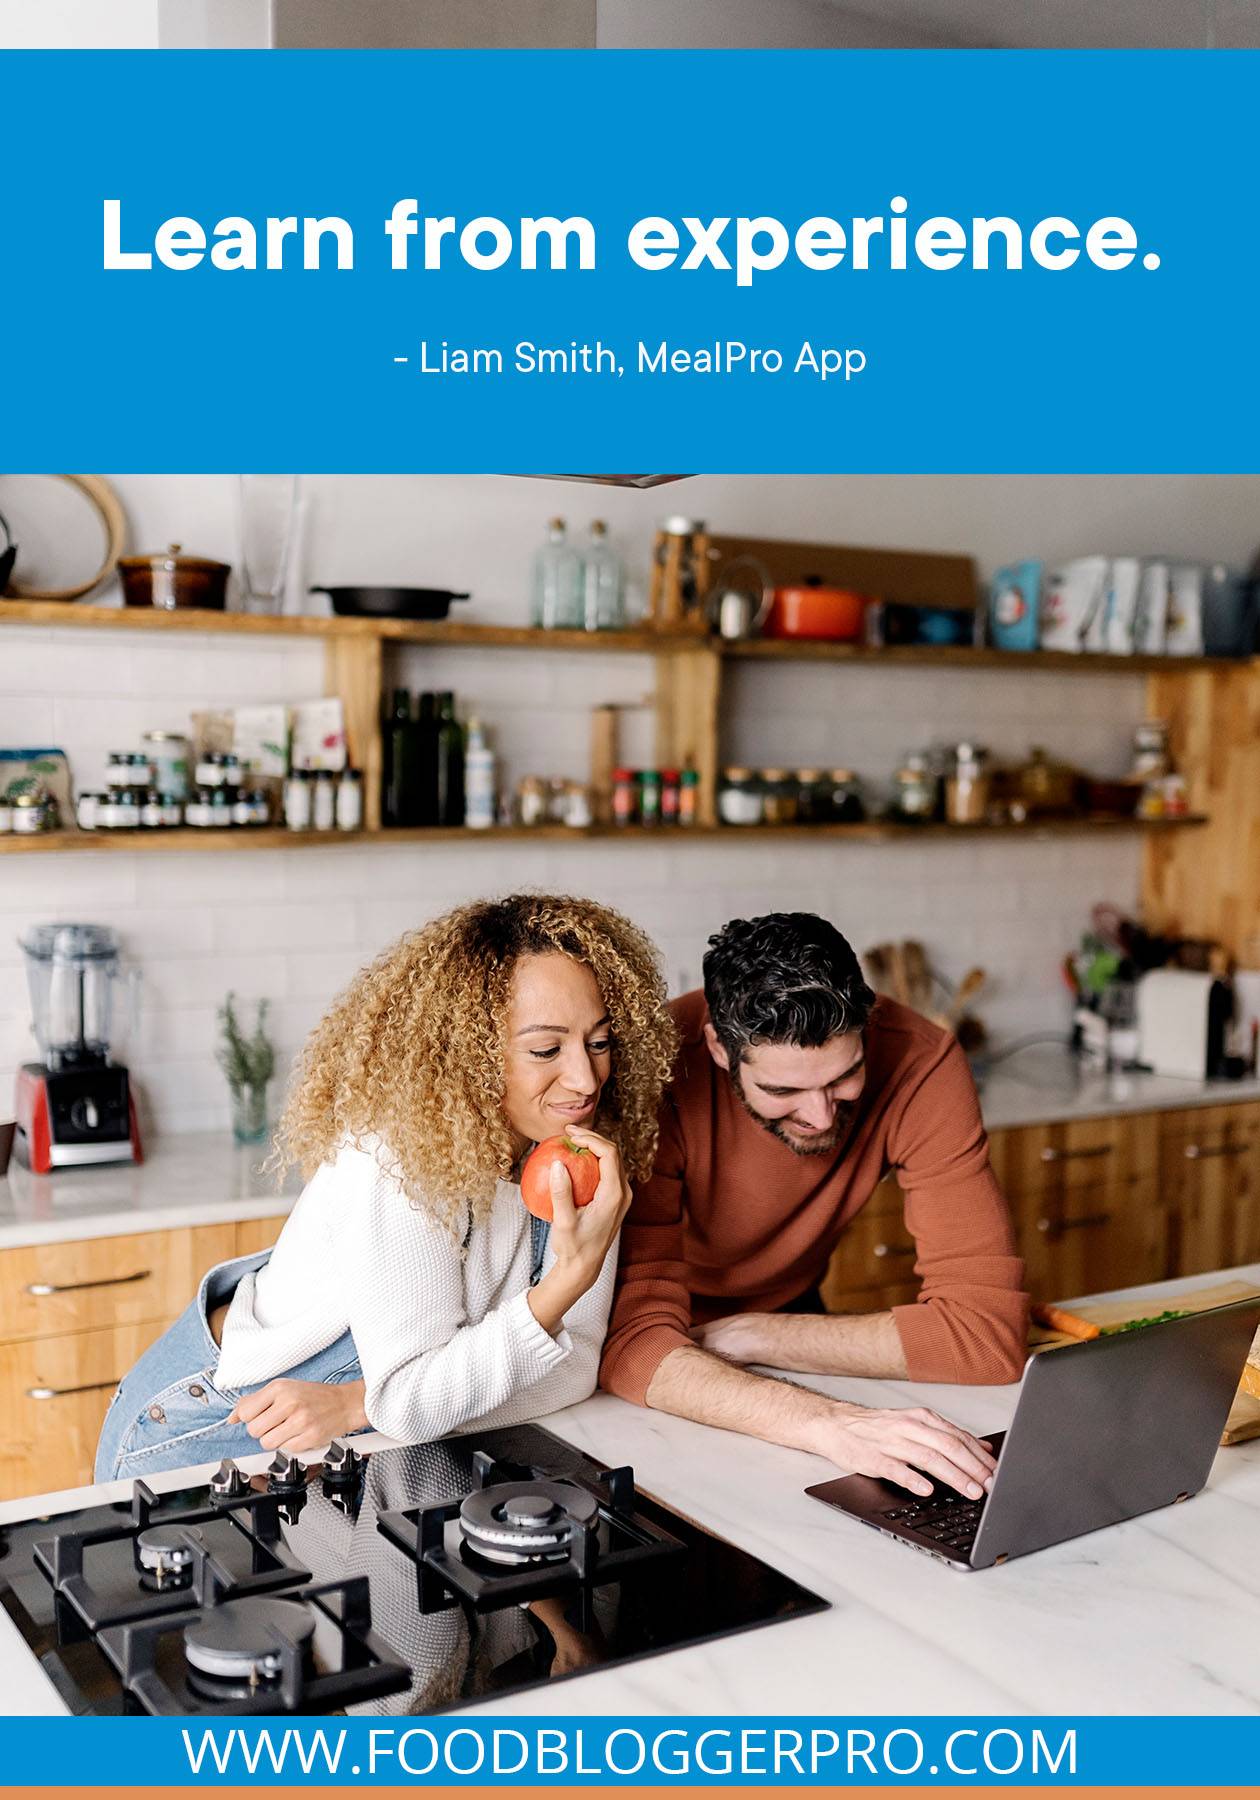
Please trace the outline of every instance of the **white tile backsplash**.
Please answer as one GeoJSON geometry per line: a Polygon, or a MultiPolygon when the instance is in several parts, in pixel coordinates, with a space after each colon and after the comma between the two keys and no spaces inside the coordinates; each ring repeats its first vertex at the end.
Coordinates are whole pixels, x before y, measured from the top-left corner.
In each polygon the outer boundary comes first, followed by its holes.
{"type": "MultiPolygon", "coordinates": [[[[729,918],[783,907],[824,912],[861,948],[890,937],[920,936],[939,972],[954,981],[977,961],[992,973],[980,1010],[998,1039],[1067,1025],[1068,999],[1058,968],[1098,899],[1137,906],[1141,850],[1136,837],[864,844],[661,839],[659,844],[483,842],[198,854],[92,854],[0,857],[0,1114],[17,1064],[32,1048],[17,934],[35,921],[72,915],[116,925],[143,972],[140,1031],[132,1059],[147,1118],[170,1130],[224,1127],[228,1117],[223,1078],[214,1063],[215,1009],[226,992],[270,997],[281,1066],[287,1068],[309,1026],[357,969],[399,934],[462,899],[524,886],[586,893],[620,907],[657,938],[673,988],[697,985],[707,936],[729,918]]],[[[1013,555],[1165,547],[1178,554],[1245,560],[1254,530],[1256,481],[921,478],[697,478],[675,503],[747,533],[978,550],[982,570],[1013,555]]],[[[763,766],[852,766],[880,788],[908,748],[966,737],[1019,757],[1034,743],[1106,774],[1124,769],[1133,725],[1143,716],[1143,681],[1130,676],[755,663],[726,667],[723,757],[763,766]]],[[[549,511],[563,511],[580,534],[591,516],[607,517],[641,584],[649,527],[673,499],[498,478],[313,478],[306,579],[408,581],[472,585],[476,601],[458,616],[522,621],[529,557],[549,511]]],[[[100,781],[109,748],[126,748],[143,728],[186,729],[193,709],[323,693],[323,644],[283,638],[224,639],[6,626],[0,632],[0,745],[61,741],[83,786],[100,781]]],[[[636,766],[654,761],[649,658],[405,648],[387,657],[386,684],[452,689],[492,727],[505,774],[582,775],[587,763],[591,704],[623,704],[623,755],[636,766]]],[[[231,478],[119,477],[138,548],[178,539],[199,553],[235,560],[231,478]]]]}

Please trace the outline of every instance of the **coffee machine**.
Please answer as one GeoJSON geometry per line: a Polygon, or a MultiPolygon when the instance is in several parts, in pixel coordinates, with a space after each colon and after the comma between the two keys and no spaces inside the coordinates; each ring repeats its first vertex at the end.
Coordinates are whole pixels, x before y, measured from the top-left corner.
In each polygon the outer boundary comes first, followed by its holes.
{"type": "Polygon", "coordinates": [[[18,1071],[15,1110],[14,1156],[37,1174],[82,1165],[143,1160],[128,1072],[110,1056],[113,993],[121,971],[117,935],[107,927],[57,923],[33,928],[19,943],[25,955],[34,1027],[42,1061],[23,1065],[18,1071]]]}

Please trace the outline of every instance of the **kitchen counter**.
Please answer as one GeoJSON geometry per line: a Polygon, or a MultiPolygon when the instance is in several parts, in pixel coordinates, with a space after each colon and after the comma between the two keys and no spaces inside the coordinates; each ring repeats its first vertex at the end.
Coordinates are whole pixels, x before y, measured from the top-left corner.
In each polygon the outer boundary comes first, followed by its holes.
{"type": "Polygon", "coordinates": [[[1137,1072],[1107,1072],[1082,1067],[1062,1045],[1035,1045],[1018,1051],[996,1064],[980,1086],[981,1105],[985,1126],[991,1130],[1120,1114],[1193,1108],[1260,1099],[1260,1076],[1236,1080],[1199,1081],[1137,1072]]]}
{"type": "MultiPolygon", "coordinates": [[[[1260,1707],[1260,1667],[1254,1653],[1260,1618],[1260,1439],[1219,1452],[1205,1490],[1184,1507],[1167,1509],[983,1572],[958,1572],[846,1520],[804,1494],[804,1487],[835,1472],[821,1459],[683,1421],[600,1394],[541,1422],[607,1464],[630,1462],[642,1487],[830,1600],[827,1612],[586,1676],[557,1691],[546,1686],[480,1706],[480,1713],[551,1715],[662,1714],[1252,1714],[1260,1707]]],[[[809,1377],[808,1386],[870,1404],[928,1404],[980,1433],[1004,1428],[1013,1413],[1018,1388],[960,1388],[809,1377]]],[[[5,1616],[0,1613],[0,1671],[6,1712],[58,1713],[62,1705],[5,1616]]],[[[1230,1276],[1260,1283],[1259,1265],[1133,1290],[1163,1305],[1179,1292],[1230,1276]]],[[[58,1506],[126,1496],[128,1483],[56,1497],[58,1506]]],[[[33,1513],[37,1502],[0,1503],[0,1523],[33,1513]]],[[[154,1488],[176,1487],[189,1478],[184,1472],[152,1478],[154,1488]]]]}
{"type": "Polygon", "coordinates": [[[272,1175],[262,1173],[265,1146],[239,1147],[224,1133],[171,1136],[157,1140],[142,1164],[118,1164],[57,1171],[54,1175],[36,1175],[11,1160],[6,1178],[0,1178],[0,1249],[252,1219],[288,1212],[300,1187],[300,1178],[291,1174],[281,1189],[272,1175]]]}
{"type": "MultiPolygon", "coordinates": [[[[0,1178],[0,1248],[123,1235],[135,1232],[259,1218],[288,1212],[302,1184],[294,1171],[279,1188],[273,1176],[262,1173],[263,1147],[239,1148],[224,1134],[193,1134],[157,1139],[141,1165],[109,1165],[36,1176],[11,1161],[7,1178],[0,1178]]],[[[1109,1074],[1083,1070],[1061,1046],[1040,1045],[1018,1052],[996,1066],[981,1088],[982,1113],[989,1130],[1126,1113],[1182,1109],[1260,1099],[1260,1080],[1200,1082],[1145,1074],[1109,1074]]]]}

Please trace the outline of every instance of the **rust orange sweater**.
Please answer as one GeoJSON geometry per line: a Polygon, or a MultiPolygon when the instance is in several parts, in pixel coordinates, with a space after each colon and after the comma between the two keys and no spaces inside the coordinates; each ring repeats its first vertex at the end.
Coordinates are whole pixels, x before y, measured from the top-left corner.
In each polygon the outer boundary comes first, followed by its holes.
{"type": "Polygon", "coordinates": [[[733,1313],[781,1309],[819,1282],[846,1227],[891,1170],[903,1191],[921,1289],[916,1302],[892,1308],[911,1380],[990,1384],[1017,1379],[1023,1366],[1028,1304],[1008,1210],[991,1169],[976,1092],[965,1057],[954,1036],[886,997],[878,999],[865,1032],[866,1082],[845,1140],[833,1156],[799,1156],[750,1117],[706,1048],[704,994],[695,991],[671,1004],[683,1043],[662,1107],[659,1153],[652,1177],[637,1189],[622,1235],[618,1282],[601,1368],[602,1386],[641,1404],[654,1371],[670,1350],[690,1342],[689,1326],[733,1313]]]}

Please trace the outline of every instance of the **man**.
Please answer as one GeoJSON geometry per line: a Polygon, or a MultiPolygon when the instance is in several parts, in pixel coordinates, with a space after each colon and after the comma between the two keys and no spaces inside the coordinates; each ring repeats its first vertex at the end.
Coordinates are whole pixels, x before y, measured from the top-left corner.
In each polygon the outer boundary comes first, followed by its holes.
{"type": "Polygon", "coordinates": [[[1023,1366],[1028,1304],[1007,1207],[992,1173],[976,1093],[965,1057],[953,1035],[866,986],[851,946],[830,923],[812,914],[780,914],[732,922],[712,938],[704,962],[704,988],[673,1003],[683,1045],[662,1109],[660,1144],[654,1175],[638,1188],[623,1231],[618,1285],[601,1370],[601,1385],[625,1398],[689,1418],[821,1454],[847,1470],[880,1476],[926,1495],[931,1475],[975,1499],[988,1487],[994,1461],[986,1445],[927,1409],[864,1408],[751,1372],[744,1364],[839,1375],[961,1383],[1014,1382],[1023,1366]],[[816,1288],[845,1229],[891,1169],[902,1191],[922,1288],[915,1303],[867,1314],[825,1315],[816,1288]]]}

